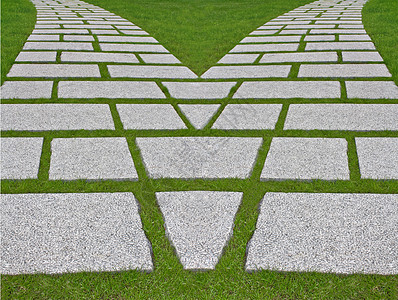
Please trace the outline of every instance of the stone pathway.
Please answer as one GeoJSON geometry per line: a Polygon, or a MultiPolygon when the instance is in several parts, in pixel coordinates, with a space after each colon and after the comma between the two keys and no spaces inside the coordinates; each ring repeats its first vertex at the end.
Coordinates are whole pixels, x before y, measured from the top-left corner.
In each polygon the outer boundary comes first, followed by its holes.
{"type": "MultiPolygon", "coordinates": [[[[82,180],[138,181],[144,178],[203,179],[252,179],[262,181],[302,180],[348,181],[356,176],[369,180],[398,180],[398,137],[389,133],[398,131],[398,88],[361,21],[362,0],[321,0],[299,7],[264,24],[252,32],[199,78],[148,33],[131,22],[101,8],[78,0],[33,0],[37,10],[37,23],[1,87],[2,105],[1,180],[46,180],[50,182],[82,180]],[[359,173],[351,166],[359,165],[359,173]]],[[[346,273],[358,272],[384,274],[398,274],[396,230],[398,223],[397,195],[387,194],[267,193],[262,201],[257,227],[247,249],[246,271],[265,269],[346,273]]],[[[150,244],[142,228],[137,201],[132,193],[108,193],[5,194],[2,198],[2,273],[7,274],[124,270],[128,269],[153,270],[150,244]]],[[[156,192],[157,201],[164,218],[166,233],[185,269],[214,269],[233,231],[234,220],[242,200],[242,193],[207,191],[156,192]]]]}

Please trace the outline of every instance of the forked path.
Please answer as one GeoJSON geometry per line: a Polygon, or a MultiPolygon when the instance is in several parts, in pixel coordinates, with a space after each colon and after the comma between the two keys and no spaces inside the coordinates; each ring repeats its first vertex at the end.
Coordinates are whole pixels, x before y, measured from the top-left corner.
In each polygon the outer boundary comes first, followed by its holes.
{"type": "MultiPolygon", "coordinates": [[[[398,104],[387,102],[398,99],[398,88],[362,24],[361,11],[366,1],[318,1],[299,7],[268,22],[254,31],[199,78],[148,33],[131,22],[101,8],[81,1],[49,1],[33,1],[37,10],[37,23],[1,87],[2,98],[8,103],[2,105],[1,176],[2,180],[113,180],[140,181],[137,159],[142,161],[148,178],[202,179],[249,178],[266,181],[279,180],[398,180],[398,139],[387,132],[398,132],[398,104]],[[210,129],[210,135],[181,136],[180,132],[197,132],[210,129]],[[334,138],[325,138],[319,131],[334,131],[334,138]],[[156,137],[147,130],[162,130],[163,137],[156,137]],[[43,145],[44,137],[51,142],[51,152],[43,145]],[[292,137],[306,130],[310,137],[292,137]],[[117,128],[123,136],[109,137],[117,128]],[[273,140],[263,138],[264,130],[271,134],[273,140]],[[132,151],[138,148],[141,156],[133,158],[132,151]],[[354,138],[347,137],[346,132],[354,132],[354,138]],[[48,137],[47,132],[56,133],[56,137],[48,137]],[[370,131],[372,135],[356,134],[370,131]]],[[[391,194],[265,193],[256,229],[247,249],[246,270],[316,271],[320,272],[398,274],[398,196],[391,194]]],[[[128,269],[153,270],[150,242],[143,231],[136,197],[130,193],[79,193],[7,194],[2,197],[2,219],[1,272],[7,274],[123,270],[128,269]]],[[[185,269],[214,269],[233,231],[234,221],[243,197],[242,193],[208,191],[156,192],[158,204],[164,218],[166,232],[185,269]]]]}

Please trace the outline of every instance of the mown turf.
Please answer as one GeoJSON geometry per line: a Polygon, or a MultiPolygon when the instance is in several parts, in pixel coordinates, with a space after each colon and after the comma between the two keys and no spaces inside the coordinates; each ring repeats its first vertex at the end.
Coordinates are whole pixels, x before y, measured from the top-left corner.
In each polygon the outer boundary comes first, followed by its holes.
{"type": "MultiPolygon", "coordinates": [[[[155,268],[151,274],[144,274],[136,271],[53,275],[23,275],[2,277],[2,299],[210,299],[317,299],[321,298],[344,299],[398,299],[398,276],[360,275],[339,275],[331,274],[263,271],[249,274],[244,271],[246,246],[254,231],[258,213],[258,206],[264,194],[269,191],[286,192],[398,193],[398,181],[361,180],[356,156],[354,136],[398,136],[398,132],[286,131],[282,130],[289,104],[308,101],[294,99],[257,101],[259,103],[284,103],[283,109],[275,130],[253,131],[225,131],[209,129],[211,122],[203,132],[193,129],[174,131],[142,131],[124,130],[114,103],[172,103],[204,103],[198,100],[180,101],[170,99],[159,101],[108,100],[84,101],[92,103],[108,103],[117,128],[113,131],[3,132],[3,136],[41,136],[45,138],[38,179],[18,181],[3,180],[2,193],[97,192],[134,192],[141,206],[141,216],[145,232],[152,245],[155,268]],[[155,191],[215,190],[244,192],[244,197],[235,221],[234,233],[215,271],[199,272],[184,271],[165,233],[162,215],[156,203],[155,191]],[[261,136],[264,141],[251,177],[246,180],[154,180],[148,179],[135,140],[136,136],[261,136]],[[51,153],[50,144],[52,139],[58,137],[85,137],[122,136],[127,138],[140,180],[136,182],[125,182],[47,181],[51,153]],[[351,181],[320,181],[302,182],[298,181],[260,182],[259,178],[271,140],[276,136],[338,137],[347,139],[349,146],[348,153],[351,181]]],[[[242,38],[255,28],[272,18],[310,1],[276,0],[233,1],[227,0],[116,0],[87,0],[131,20],[155,37],[184,63],[200,74],[217,61],[242,38]]],[[[379,101],[341,100],[356,103],[390,103],[390,100],[379,101]]],[[[228,99],[213,102],[222,104],[219,114],[227,101],[231,103],[238,101],[228,99]]],[[[55,102],[53,100],[30,100],[23,103],[55,102]]],[[[19,50],[13,55],[7,55],[10,67],[19,50]]],[[[83,102],[79,100],[56,100],[70,103],[83,102]]],[[[325,99],[311,102],[336,102],[336,100],[325,99]]],[[[28,0],[17,0],[24,5],[31,5],[28,0]]],[[[21,49],[25,37],[18,41],[21,49]]],[[[385,0],[370,0],[376,4],[385,0]]],[[[19,103],[18,99],[4,102],[19,103]]],[[[3,3],[14,3],[9,0],[3,0],[3,3]]],[[[389,53],[383,54],[386,61],[389,53]]],[[[11,18],[8,22],[16,22],[11,18]]]]}

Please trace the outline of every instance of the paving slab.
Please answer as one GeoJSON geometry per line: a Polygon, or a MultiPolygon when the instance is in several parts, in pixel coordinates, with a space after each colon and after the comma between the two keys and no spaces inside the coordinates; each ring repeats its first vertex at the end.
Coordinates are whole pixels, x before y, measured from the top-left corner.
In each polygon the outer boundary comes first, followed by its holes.
{"type": "Polygon", "coordinates": [[[375,99],[398,99],[398,88],[393,81],[346,81],[347,97],[350,98],[375,99]]]}
{"type": "Polygon", "coordinates": [[[126,139],[127,138],[54,138],[51,143],[51,159],[49,173],[49,180],[76,180],[80,179],[93,180],[138,180],[138,176],[134,164],[126,139]]]}
{"type": "Polygon", "coordinates": [[[25,131],[38,131],[61,130],[106,130],[104,129],[114,130],[114,124],[109,106],[105,104],[2,104],[2,111],[1,118],[2,130],[25,131]]]}
{"type": "Polygon", "coordinates": [[[181,64],[181,63],[174,55],[170,54],[141,54],[139,55],[145,63],[152,64],[181,64]]]}
{"type": "Polygon", "coordinates": [[[23,77],[27,78],[40,77],[50,78],[65,77],[101,77],[100,71],[98,65],[74,64],[14,64],[7,75],[7,77],[23,77]]]}
{"type": "Polygon", "coordinates": [[[247,252],[246,270],[250,272],[263,269],[281,271],[339,273],[346,274],[359,273],[388,275],[398,273],[398,261],[396,255],[398,251],[398,243],[396,237],[398,233],[398,195],[386,194],[292,193],[266,193],[261,203],[260,212],[255,231],[248,245],[247,252]]]}
{"type": "Polygon", "coordinates": [[[258,37],[260,36],[252,37],[246,37],[243,39],[242,39],[240,43],[268,43],[277,42],[275,43],[282,42],[298,42],[301,40],[301,36],[296,36],[298,35],[294,36],[270,36],[258,37]]]}
{"type": "Polygon", "coordinates": [[[370,36],[366,34],[361,34],[363,35],[339,35],[339,40],[342,41],[371,41],[371,40],[370,36]]]}
{"type": "Polygon", "coordinates": [[[274,52],[293,51],[297,51],[299,44],[297,43],[292,43],[288,44],[256,44],[238,45],[233,48],[230,52],[231,53],[254,52],[274,52]]]}
{"type": "Polygon", "coordinates": [[[345,139],[335,138],[281,138],[274,137],[272,141],[260,178],[262,180],[309,180],[313,179],[332,180],[349,180],[349,173],[347,153],[347,142],[345,139]]]}
{"type": "Polygon", "coordinates": [[[71,41],[94,42],[95,40],[93,36],[79,35],[64,35],[63,40],[66,41],[71,41]]]}
{"type": "Polygon", "coordinates": [[[123,34],[128,35],[149,35],[148,33],[142,30],[120,30],[123,34]]]}
{"type": "Polygon", "coordinates": [[[0,88],[0,94],[2,99],[30,99],[51,98],[53,85],[53,81],[5,81],[3,85],[0,88]]]}
{"type": "Polygon", "coordinates": [[[80,98],[84,99],[99,98],[109,98],[114,99],[118,98],[139,99],[164,99],[166,97],[155,82],[131,81],[60,81],[58,87],[58,98],[80,98]]]}
{"type": "Polygon", "coordinates": [[[334,28],[334,25],[320,25],[313,24],[309,25],[289,25],[284,28],[285,29],[330,29],[334,28]]]}
{"type": "Polygon", "coordinates": [[[381,62],[384,60],[383,59],[380,54],[376,51],[342,51],[342,57],[343,61],[352,62],[381,62]]]}
{"type": "Polygon", "coordinates": [[[65,28],[70,28],[68,29],[77,28],[94,29],[113,29],[115,28],[111,25],[90,25],[86,24],[80,25],[69,25],[67,24],[62,26],[65,28]]]}
{"type": "Polygon", "coordinates": [[[337,62],[338,57],[336,52],[300,52],[296,53],[276,53],[264,54],[258,63],[272,63],[295,62],[337,62]]]}
{"type": "Polygon", "coordinates": [[[36,35],[32,34],[28,37],[27,41],[58,41],[60,40],[60,36],[58,35],[36,35]]]}
{"type": "Polygon", "coordinates": [[[57,274],[55,273],[120,271],[134,269],[149,272],[153,270],[153,266],[151,254],[151,246],[143,231],[137,201],[132,193],[62,193],[58,194],[2,194],[2,218],[1,233],[2,237],[1,250],[2,256],[1,273],[10,275],[38,273],[57,274]]]}
{"type": "Polygon", "coordinates": [[[372,42],[321,42],[315,43],[309,42],[308,44],[307,42],[305,49],[306,51],[317,50],[377,50],[372,42]]]}
{"type": "Polygon", "coordinates": [[[111,77],[114,78],[157,78],[180,79],[192,79],[197,78],[197,75],[188,68],[184,66],[160,66],[138,65],[135,66],[131,65],[108,65],[107,67],[111,77]]]}
{"type": "Polygon", "coordinates": [[[248,178],[256,161],[257,154],[262,142],[262,138],[228,137],[157,137],[153,138],[136,138],[137,145],[141,151],[144,165],[150,178],[179,178],[183,179],[206,178],[210,179],[221,178],[248,178]]]}
{"type": "Polygon", "coordinates": [[[311,31],[310,29],[310,34],[366,34],[366,31],[363,29],[312,29],[311,31]]]}
{"type": "Polygon", "coordinates": [[[30,138],[24,137],[6,138],[0,138],[1,162],[1,171],[0,175],[1,179],[34,179],[38,177],[39,168],[43,142],[43,138],[36,137],[30,138]]]}
{"type": "Polygon", "coordinates": [[[298,77],[337,77],[341,78],[348,77],[391,77],[391,74],[387,68],[385,64],[314,64],[308,65],[302,64],[299,70],[298,77]]]}
{"type": "Polygon", "coordinates": [[[196,129],[202,129],[206,126],[213,116],[218,110],[221,104],[179,104],[178,106],[189,121],[196,129]]]}
{"type": "Polygon", "coordinates": [[[282,108],[282,104],[228,104],[224,109],[212,127],[213,129],[236,130],[257,130],[274,129],[282,108]]]}
{"type": "Polygon", "coordinates": [[[284,78],[288,77],[291,67],[292,66],[286,65],[267,65],[265,66],[218,66],[212,67],[203,74],[200,78],[209,79],[219,79],[223,78],[228,79],[253,78],[264,78],[279,77],[284,78]]]}
{"type": "Polygon", "coordinates": [[[134,54],[118,53],[114,53],[92,52],[62,52],[61,57],[61,61],[68,62],[104,62],[127,63],[139,63],[139,61],[134,54]]]}
{"type": "Polygon", "coordinates": [[[226,55],[218,61],[218,64],[241,64],[254,63],[257,58],[258,58],[259,54],[228,54],[226,55]]]}
{"type": "Polygon", "coordinates": [[[168,130],[187,129],[187,128],[171,104],[117,104],[116,106],[120,116],[124,129],[143,130],[148,130],[152,129],[161,130],[168,130]]]}
{"type": "Polygon", "coordinates": [[[97,36],[99,42],[112,42],[131,43],[158,43],[158,41],[152,37],[138,36],[97,36]]]}
{"type": "Polygon", "coordinates": [[[222,254],[222,251],[233,234],[234,220],[244,193],[236,192],[196,191],[184,191],[182,192],[157,192],[156,197],[165,222],[165,228],[167,236],[175,248],[177,254],[184,269],[195,270],[203,270],[214,269],[222,254]]]}
{"type": "Polygon", "coordinates": [[[339,98],[341,94],[340,85],[339,81],[256,81],[254,82],[244,82],[233,96],[233,98],[240,99],[252,99],[287,98],[339,98]]]}
{"type": "Polygon", "coordinates": [[[171,96],[171,97],[179,99],[219,99],[226,98],[231,90],[236,84],[236,82],[161,82],[168,90],[171,96]]]}
{"type": "Polygon", "coordinates": [[[278,34],[283,35],[304,35],[308,32],[307,31],[306,29],[302,30],[283,30],[278,34]]]}
{"type": "Polygon", "coordinates": [[[169,51],[161,45],[143,44],[121,44],[103,43],[99,43],[100,47],[102,51],[110,51],[131,52],[147,52],[164,53],[168,53],[169,51]]]}
{"type": "Polygon", "coordinates": [[[94,35],[117,35],[120,33],[116,30],[96,29],[91,29],[91,33],[94,35]]]}
{"type": "Polygon", "coordinates": [[[359,163],[361,178],[374,179],[398,179],[398,138],[375,138],[355,138],[359,163]]]}
{"type": "Polygon", "coordinates": [[[256,30],[252,32],[251,31],[250,35],[272,35],[278,32],[278,30],[256,30]]]}
{"type": "Polygon", "coordinates": [[[89,34],[89,31],[86,29],[34,29],[32,32],[32,34],[89,34]]]}
{"type": "Polygon", "coordinates": [[[394,131],[398,130],[398,104],[291,104],[288,111],[284,127],[285,130],[293,129],[298,130],[337,130],[360,131],[382,131],[389,130],[394,131]]]}
{"type": "Polygon", "coordinates": [[[310,36],[306,36],[304,39],[305,42],[314,41],[335,41],[336,37],[333,35],[308,35],[310,36]]]}
{"type": "Polygon", "coordinates": [[[77,42],[26,42],[23,48],[25,50],[85,50],[92,51],[94,50],[92,44],[93,43],[77,42]]]}

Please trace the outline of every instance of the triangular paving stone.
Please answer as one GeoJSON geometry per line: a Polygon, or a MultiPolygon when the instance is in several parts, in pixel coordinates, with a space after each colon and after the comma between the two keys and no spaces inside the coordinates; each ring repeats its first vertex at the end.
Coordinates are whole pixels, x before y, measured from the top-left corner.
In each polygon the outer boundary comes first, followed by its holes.
{"type": "Polygon", "coordinates": [[[216,112],[220,106],[220,104],[215,104],[211,105],[201,104],[193,105],[195,104],[180,104],[179,107],[190,122],[196,129],[203,129],[208,123],[212,117],[216,112]]]}
{"type": "Polygon", "coordinates": [[[243,193],[235,192],[195,191],[185,191],[183,192],[160,192],[156,193],[157,200],[164,217],[166,233],[176,250],[178,256],[185,269],[197,270],[214,269],[218,261],[227,242],[232,235],[235,215],[240,205],[243,193]]]}

